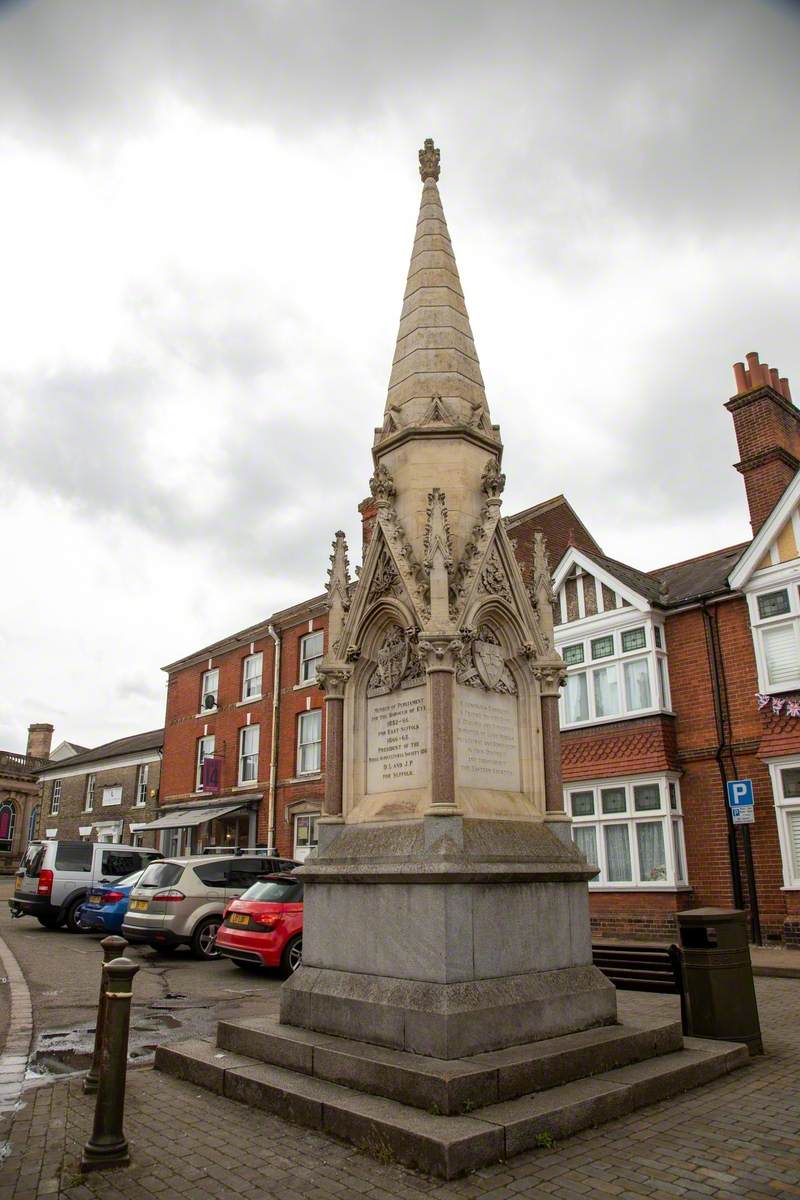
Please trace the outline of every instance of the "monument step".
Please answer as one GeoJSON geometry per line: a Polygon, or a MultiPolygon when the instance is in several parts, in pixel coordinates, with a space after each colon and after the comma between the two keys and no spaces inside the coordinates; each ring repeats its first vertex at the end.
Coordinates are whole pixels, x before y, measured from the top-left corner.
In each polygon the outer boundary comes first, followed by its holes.
{"type": "Polygon", "coordinates": [[[157,1047],[155,1068],[228,1097],[348,1141],[383,1160],[394,1160],[447,1180],[543,1143],[566,1137],[718,1077],[750,1061],[746,1045],[687,1039],[686,1048],[514,1099],[487,1105],[467,1114],[443,1116],[284,1067],[271,1065],[197,1039],[157,1047]]]}
{"type": "Polygon", "coordinates": [[[653,1019],[627,1025],[606,1026],[462,1059],[443,1060],[341,1038],[280,1023],[275,1017],[219,1022],[217,1040],[221,1049],[433,1112],[452,1115],[557,1086],[682,1048],[680,1023],[653,1019]]]}

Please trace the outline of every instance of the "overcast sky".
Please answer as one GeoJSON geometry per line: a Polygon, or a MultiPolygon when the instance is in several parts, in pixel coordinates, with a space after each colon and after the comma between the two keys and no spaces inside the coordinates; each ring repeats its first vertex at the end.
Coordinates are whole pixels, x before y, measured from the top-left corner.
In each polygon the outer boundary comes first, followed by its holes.
{"type": "Polygon", "coordinates": [[[487,0],[113,0],[0,0],[0,185],[4,228],[0,298],[0,531],[5,578],[0,593],[0,748],[23,750],[28,722],[52,720],[56,736],[90,745],[162,724],[165,694],[161,665],[321,590],[333,530],[346,529],[355,561],[361,544],[356,506],[367,490],[372,432],[382,413],[419,198],[416,150],[428,135],[442,148],[441,190],[493,414],[505,440],[506,514],[563,491],[608,554],[647,569],[743,540],[749,529],[731,419],[722,406],[733,390],[732,363],[754,348],[800,389],[800,348],[796,336],[800,287],[800,6],[775,0],[487,0]]]}

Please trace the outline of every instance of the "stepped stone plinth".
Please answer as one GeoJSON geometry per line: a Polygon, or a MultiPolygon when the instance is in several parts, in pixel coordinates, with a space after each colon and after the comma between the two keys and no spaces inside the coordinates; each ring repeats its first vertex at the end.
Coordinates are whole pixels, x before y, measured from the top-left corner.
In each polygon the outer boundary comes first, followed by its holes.
{"type": "Polygon", "coordinates": [[[157,1047],[156,1067],[180,1079],[299,1124],[342,1138],[372,1153],[443,1178],[452,1178],[537,1146],[545,1133],[556,1141],[724,1075],[749,1061],[747,1046],[682,1038],[678,1022],[645,1019],[625,1026],[608,1026],[460,1059],[441,1060],[286,1026],[271,1018],[219,1022],[217,1044],[197,1039],[157,1047]]]}

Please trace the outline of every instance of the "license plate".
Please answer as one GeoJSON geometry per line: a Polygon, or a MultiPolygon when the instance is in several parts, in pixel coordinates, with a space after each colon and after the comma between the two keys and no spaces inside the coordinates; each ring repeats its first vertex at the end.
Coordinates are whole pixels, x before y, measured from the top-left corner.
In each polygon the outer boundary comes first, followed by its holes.
{"type": "Polygon", "coordinates": [[[144,900],[132,900],[129,906],[132,911],[146,911],[148,908],[148,901],[144,900]]]}
{"type": "Polygon", "coordinates": [[[241,914],[235,913],[230,915],[229,920],[232,925],[247,925],[249,922],[249,916],[246,914],[241,914]]]}
{"type": "Polygon", "coordinates": [[[88,903],[98,905],[101,903],[101,895],[90,895],[88,898],[88,903]]]}

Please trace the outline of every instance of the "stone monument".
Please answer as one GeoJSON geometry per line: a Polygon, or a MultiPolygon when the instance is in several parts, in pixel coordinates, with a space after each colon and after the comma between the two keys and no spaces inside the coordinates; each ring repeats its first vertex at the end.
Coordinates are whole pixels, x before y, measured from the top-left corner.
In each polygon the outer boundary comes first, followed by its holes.
{"type": "Polygon", "coordinates": [[[499,513],[504,482],[500,428],[493,424],[438,188],[439,153],[429,138],[420,154],[421,203],[382,426],[375,431],[370,488],[378,513],[356,587],[345,577],[343,535],[337,535],[331,571],[329,644],[319,675],[326,699],[326,798],[317,854],[300,872],[305,881],[303,965],[284,988],[280,1016],[288,1023],[447,1059],[615,1022],[615,989],[592,964],[586,882],[594,873],[571,842],[562,800],[557,704],[565,668],[554,651],[550,577],[540,537],[528,591],[499,513]]]}
{"type": "Polygon", "coordinates": [[[575,848],[562,802],[558,702],[565,667],[554,649],[551,581],[543,540],[537,537],[531,578],[524,579],[499,513],[504,482],[500,433],[491,416],[438,188],[439,152],[429,138],[419,154],[422,198],[383,420],[375,435],[370,487],[377,515],[358,581],[350,581],[344,535],[336,533],[330,571],[328,649],[319,672],[326,713],[326,794],[317,852],[296,872],[305,883],[303,963],[282,988],[280,1018],[220,1023],[217,1050],[202,1043],[159,1049],[157,1066],[438,1174],[451,1176],[533,1145],[543,1131],[558,1137],[717,1075],[748,1056],[745,1048],[704,1044],[687,1050],[674,1020],[618,1024],[615,988],[592,963],[587,882],[596,873],[575,848]]]}

